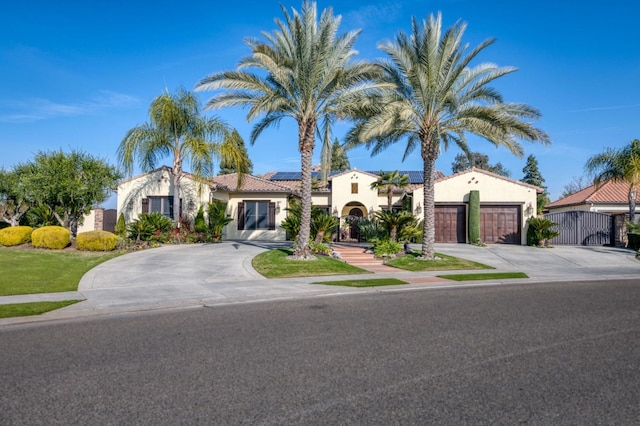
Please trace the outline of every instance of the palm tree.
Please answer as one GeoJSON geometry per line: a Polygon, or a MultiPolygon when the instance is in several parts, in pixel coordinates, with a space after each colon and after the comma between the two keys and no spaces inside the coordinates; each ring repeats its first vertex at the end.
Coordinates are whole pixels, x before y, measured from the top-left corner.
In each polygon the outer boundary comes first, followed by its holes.
{"type": "Polygon", "coordinates": [[[410,212],[404,211],[397,212],[385,211],[375,211],[375,216],[389,233],[390,241],[397,242],[397,235],[399,231],[401,231],[402,227],[415,221],[415,217],[410,212]]]}
{"type": "Polygon", "coordinates": [[[640,140],[634,139],[627,145],[618,150],[611,148],[607,148],[603,153],[592,156],[588,159],[585,167],[588,173],[594,177],[594,184],[599,185],[603,182],[610,180],[628,183],[629,221],[634,223],[637,197],[637,193],[640,186],[640,140]]]}
{"type": "Polygon", "coordinates": [[[387,201],[388,211],[392,212],[392,197],[394,189],[405,189],[409,184],[409,176],[406,174],[400,175],[398,169],[390,172],[380,171],[378,180],[371,183],[370,188],[373,189],[381,189],[385,191],[387,196],[387,201]]]}
{"type": "Polygon", "coordinates": [[[200,102],[194,94],[180,88],[176,94],[164,93],[153,100],[149,109],[150,122],[130,129],[120,143],[117,153],[118,159],[128,174],[132,173],[136,158],[142,171],[147,172],[155,169],[165,156],[173,156],[173,165],[171,170],[173,181],[173,212],[179,212],[181,179],[185,176],[182,165],[185,161],[191,164],[193,175],[199,180],[213,175],[214,158],[218,156],[235,165],[240,177],[247,169],[246,157],[242,155],[233,141],[227,137],[230,133],[228,127],[220,119],[203,117],[200,113],[200,102]],[[222,139],[222,142],[212,141],[213,138],[222,139]]]}
{"type": "Polygon", "coordinates": [[[471,49],[461,40],[467,25],[459,22],[443,33],[441,15],[431,16],[421,24],[413,17],[411,36],[399,31],[394,42],[389,41],[378,45],[391,59],[379,62],[385,71],[384,81],[394,84],[394,90],[381,90],[365,104],[361,105],[360,119],[347,137],[351,145],[361,143],[372,149],[372,156],[406,136],[405,159],[418,146],[423,162],[424,225],[423,229],[422,258],[435,259],[434,197],[435,163],[442,148],[446,150],[452,142],[468,153],[466,134],[470,133],[485,139],[497,146],[504,146],[517,156],[522,156],[523,150],[519,140],[549,142],[549,136],[525,120],[539,118],[539,111],[527,105],[503,102],[501,94],[487,84],[516,70],[510,67],[502,68],[492,64],[469,65],[483,49],[493,43],[492,38],[471,49]]]}
{"type": "Polygon", "coordinates": [[[352,48],[360,31],[351,31],[340,36],[336,35],[342,17],[334,16],[331,8],[324,10],[318,20],[315,2],[304,1],[301,12],[293,9],[290,15],[283,5],[284,22],[276,18],[277,29],[270,33],[262,32],[266,42],[251,38],[246,40],[253,53],[240,60],[237,70],[221,72],[210,75],[198,83],[195,90],[227,90],[208,101],[206,108],[215,108],[239,106],[248,107],[247,119],[252,120],[260,117],[251,134],[251,143],[255,142],[264,129],[279,123],[285,116],[294,119],[298,126],[298,147],[301,157],[301,191],[302,205],[301,226],[294,257],[300,259],[308,257],[310,253],[309,246],[311,215],[311,169],[316,133],[326,133],[320,138],[325,142],[330,140],[327,134],[333,119],[346,117],[345,111],[353,109],[358,95],[373,86],[369,81],[380,72],[371,64],[351,61],[357,52],[352,48]],[[247,69],[256,69],[258,73],[250,73],[247,69]]]}

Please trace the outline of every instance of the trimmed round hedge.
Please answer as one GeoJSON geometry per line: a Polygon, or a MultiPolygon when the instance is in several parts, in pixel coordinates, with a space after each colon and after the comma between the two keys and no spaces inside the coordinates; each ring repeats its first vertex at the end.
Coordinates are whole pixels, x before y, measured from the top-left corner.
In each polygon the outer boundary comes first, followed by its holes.
{"type": "Polygon", "coordinates": [[[76,247],[78,250],[95,251],[111,251],[115,249],[117,242],[117,236],[111,232],[100,230],[95,230],[93,231],[83,232],[78,234],[76,238],[76,247]]]}
{"type": "Polygon", "coordinates": [[[66,247],[70,244],[71,238],[70,231],[64,227],[56,226],[45,226],[40,228],[35,229],[32,234],[32,245],[39,248],[58,249],[62,249],[66,247]]]}
{"type": "Polygon", "coordinates": [[[16,226],[12,227],[8,227],[0,230],[0,245],[7,246],[14,246],[23,244],[31,242],[33,228],[28,226],[16,226]]]}

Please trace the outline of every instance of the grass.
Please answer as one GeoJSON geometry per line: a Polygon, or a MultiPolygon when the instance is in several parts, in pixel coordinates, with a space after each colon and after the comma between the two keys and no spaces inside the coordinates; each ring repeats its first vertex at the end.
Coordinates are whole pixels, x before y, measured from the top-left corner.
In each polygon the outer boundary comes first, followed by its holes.
{"type": "Polygon", "coordinates": [[[492,269],[494,268],[484,264],[450,256],[438,253],[435,255],[440,259],[434,260],[425,260],[417,259],[420,253],[412,253],[398,257],[387,262],[386,265],[410,271],[429,271],[452,270],[492,269]]]}
{"type": "Polygon", "coordinates": [[[519,272],[496,272],[492,273],[487,273],[465,274],[458,274],[438,275],[438,277],[458,281],[486,280],[499,279],[507,279],[526,278],[530,278],[525,273],[519,272]]]}
{"type": "Polygon", "coordinates": [[[309,276],[344,275],[365,273],[369,272],[359,268],[355,267],[331,257],[318,255],[316,260],[301,261],[288,259],[286,258],[294,252],[290,249],[275,249],[263,252],[256,256],[252,261],[252,265],[257,272],[268,278],[304,277],[309,276]]]}
{"type": "Polygon", "coordinates": [[[65,251],[31,250],[8,248],[0,248],[0,265],[3,265],[0,277],[0,296],[71,291],[76,291],[81,277],[88,271],[104,261],[117,257],[120,253],[114,252],[79,252],[65,251]]]}
{"type": "Polygon", "coordinates": [[[380,286],[395,285],[408,284],[407,282],[393,278],[381,278],[379,279],[364,279],[360,280],[356,279],[351,280],[331,281],[315,282],[312,284],[319,284],[339,286],[358,287],[373,287],[380,286]]]}
{"type": "Polygon", "coordinates": [[[40,302],[0,305],[0,318],[4,318],[39,315],[43,313],[68,306],[81,301],[82,300],[65,300],[67,301],[40,302]]]}

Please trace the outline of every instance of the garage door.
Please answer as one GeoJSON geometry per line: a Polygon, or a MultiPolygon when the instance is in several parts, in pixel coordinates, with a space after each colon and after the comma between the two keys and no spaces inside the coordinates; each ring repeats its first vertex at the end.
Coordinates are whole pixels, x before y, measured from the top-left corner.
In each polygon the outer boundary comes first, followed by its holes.
{"type": "Polygon", "coordinates": [[[513,206],[481,206],[480,210],[481,240],[486,243],[521,244],[520,205],[513,206]]]}
{"type": "Polygon", "coordinates": [[[438,243],[466,243],[466,207],[463,205],[454,205],[452,206],[435,206],[435,241],[438,243]]]}

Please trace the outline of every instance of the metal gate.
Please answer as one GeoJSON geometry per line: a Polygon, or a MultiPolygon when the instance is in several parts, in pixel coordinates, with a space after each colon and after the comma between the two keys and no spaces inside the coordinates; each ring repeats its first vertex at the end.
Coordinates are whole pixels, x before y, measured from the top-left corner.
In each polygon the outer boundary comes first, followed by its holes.
{"type": "Polygon", "coordinates": [[[614,234],[612,217],[608,214],[595,212],[579,211],[567,211],[545,214],[544,217],[557,223],[557,227],[552,228],[559,231],[561,234],[550,242],[555,245],[613,245],[613,238],[614,234]]]}

